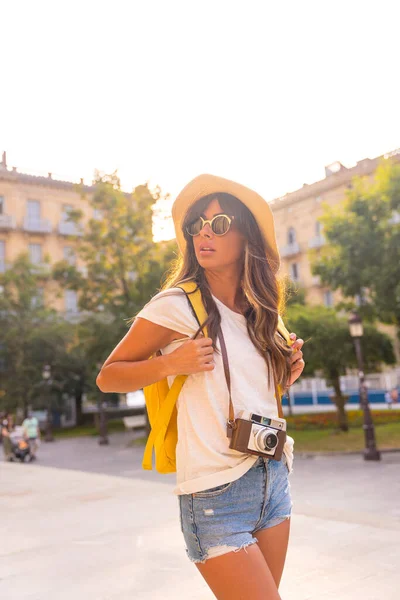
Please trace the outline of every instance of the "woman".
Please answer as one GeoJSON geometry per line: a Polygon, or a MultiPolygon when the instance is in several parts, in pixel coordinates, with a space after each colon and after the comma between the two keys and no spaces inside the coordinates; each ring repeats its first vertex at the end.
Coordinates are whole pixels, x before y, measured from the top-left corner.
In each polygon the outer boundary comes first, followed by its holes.
{"type": "Polygon", "coordinates": [[[177,374],[189,374],[178,399],[177,487],[175,491],[179,499],[181,526],[189,555],[218,599],[280,599],[278,588],[284,565],[288,543],[291,508],[289,473],[292,469],[293,440],[288,435],[281,461],[244,453],[229,448],[226,425],[229,396],[219,342],[220,327],[227,347],[231,379],[231,391],[235,412],[250,411],[269,417],[278,417],[277,404],[274,394],[274,377],[284,388],[293,383],[304,369],[301,349],[303,341],[298,339],[290,350],[277,333],[278,313],[281,298],[276,275],[279,265],[272,213],[267,203],[255,192],[235,182],[209,175],[202,175],[190,182],[177,197],[172,210],[177,240],[182,254],[163,288],[139,313],[129,331],[105,362],[96,381],[103,392],[127,392],[146,386],[167,376],[170,385],[177,374]],[[209,338],[195,336],[199,328],[184,293],[175,286],[184,280],[195,280],[200,288],[208,317],[207,323],[209,338]],[[148,360],[160,348],[163,355],[148,360]]]}

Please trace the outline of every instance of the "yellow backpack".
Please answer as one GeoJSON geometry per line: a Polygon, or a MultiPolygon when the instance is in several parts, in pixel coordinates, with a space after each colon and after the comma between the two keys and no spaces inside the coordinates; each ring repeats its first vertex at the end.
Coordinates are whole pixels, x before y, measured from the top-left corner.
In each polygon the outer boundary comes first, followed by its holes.
{"type": "MultiPolygon", "coordinates": [[[[155,452],[155,466],[157,471],[163,474],[176,472],[176,447],[178,436],[176,402],[183,385],[187,379],[188,375],[177,375],[170,389],[167,378],[161,380],[144,388],[145,401],[151,429],[145,448],[142,465],[144,470],[152,470],[152,459],[153,447],[155,452]]],[[[203,304],[200,290],[195,282],[187,282],[177,286],[185,292],[190,303],[199,325],[205,322],[207,315],[203,304]]],[[[289,333],[279,316],[278,330],[288,344],[292,344],[289,333]]],[[[203,328],[203,332],[206,337],[208,336],[207,328],[203,328]]]]}

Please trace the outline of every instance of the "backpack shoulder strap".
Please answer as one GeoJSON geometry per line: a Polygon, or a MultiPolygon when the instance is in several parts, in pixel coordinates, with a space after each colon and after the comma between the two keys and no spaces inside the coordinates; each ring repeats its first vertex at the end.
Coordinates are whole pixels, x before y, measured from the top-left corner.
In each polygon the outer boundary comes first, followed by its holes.
{"type": "MultiPolygon", "coordinates": [[[[288,346],[292,346],[294,342],[290,339],[290,334],[283,321],[282,317],[279,314],[278,319],[278,325],[277,330],[279,334],[283,337],[286,342],[288,346]]],[[[284,391],[281,386],[277,384],[275,377],[274,383],[276,392],[279,397],[278,405],[279,415],[283,419],[283,413],[281,403],[281,399],[284,391]]]]}
{"type": "Polygon", "coordinates": [[[294,342],[291,340],[289,331],[288,330],[285,325],[281,316],[278,316],[278,325],[277,330],[284,339],[289,346],[292,346],[294,342]]]}
{"type": "MultiPolygon", "coordinates": [[[[193,281],[189,281],[178,285],[178,287],[184,291],[191,307],[194,315],[200,327],[206,320],[208,315],[207,315],[202,299],[201,292],[197,284],[193,281]]],[[[203,330],[205,337],[208,337],[207,327],[204,327],[203,330]]]]}
{"type": "MultiPolygon", "coordinates": [[[[186,374],[176,376],[167,396],[161,406],[155,423],[150,432],[146,445],[142,465],[144,469],[152,470],[152,452],[154,446],[157,442],[160,435],[162,440],[165,436],[178,396],[187,378],[186,374]]],[[[194,282],[188,282],[178,286],[184,291],[189,301],[195,316],[200,326],[205,320],[207,316],[202,300],[200,291],[194,282]]],[[[207,331],[204,327],[204,335],[207,336],[207,331]]]]}

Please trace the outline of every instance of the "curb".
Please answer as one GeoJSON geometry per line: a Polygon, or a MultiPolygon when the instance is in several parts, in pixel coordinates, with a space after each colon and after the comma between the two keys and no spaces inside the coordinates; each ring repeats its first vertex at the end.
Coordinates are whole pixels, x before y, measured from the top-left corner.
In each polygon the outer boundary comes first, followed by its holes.
{"type": "MultiPolygon", "coordinates": [[[[362,456],[363,450],[358,451],[326,452],[296,452],[294,449],[294,457],[307,458],[324,457],[341,456],[345,456],[358,455],[362,456]]],[[[400,452],[400,448],[396,448],[382,449],[383,450],[378,449],[381,454],[390,453],[395,453],[400,452]]]]}

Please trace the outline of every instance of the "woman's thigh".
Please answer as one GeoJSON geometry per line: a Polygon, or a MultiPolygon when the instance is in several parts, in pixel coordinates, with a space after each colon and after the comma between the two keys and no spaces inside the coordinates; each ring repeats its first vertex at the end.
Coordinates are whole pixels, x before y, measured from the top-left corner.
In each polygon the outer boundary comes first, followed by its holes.
{"type": "Polygon", "coordinates": [[[281,462],[271,461],[268,464],[267,487],[266,501],[262,517],[253,535],[257,538],[259,547],[267,562],[278,588],[282,576],[287,552],[290,530],[290,520],[292,509],[289,474],[285,455],[281,462]]]}
{"type": "Polygon", "coordinates": [[[260,549],[256,543],[236,552],[231,552],[209,559],[204,563],[196,563],[197,568],[218,600],[274,600],[280,600],[280,596],[271,571],[260,549]]]}
{"type": "Polygon", "coordinates": [[[244,475],[239,479],[202,492],[179,496],[180,507],[181,527],[186,543],[188,557],[194,562],[204,562],[210,558],[214,558],[233,551],[238,551],[245,547],[257,543],[257,539],[252,534],[262,514],[265,500],[266,482],[266,470],[262,459],[244,475]]]}
{"type": "Polygon", "coordinates": [[[290,530],[290,518],[281,523],[270,528],[259,531],[254,534],[258,541],[258,546],[265,559],[277,587],[279,587],[283,572],[287,553],[290,530]]]}
{"type": "Polygon", "coordinates": [[[188,557],[194,562],[214,593],[218,592],[217,598],[246,598],[242,593],[248,592],[247,598],[279,598],[277,590],[282,573],[287,549],[291,503],[286,461],[264,461],[260,459],[247,473],[238,480],[203,492],[180,497],[180,507],[181,525],[187,546],[188,557]],[[267,549],[274,554],[273,560],[268,560],[267,549]],[[251,581],[251,595],[249,591],[249,581],[251,581]],[[271,590],[266,596],[266,589],[271,590]]]}

